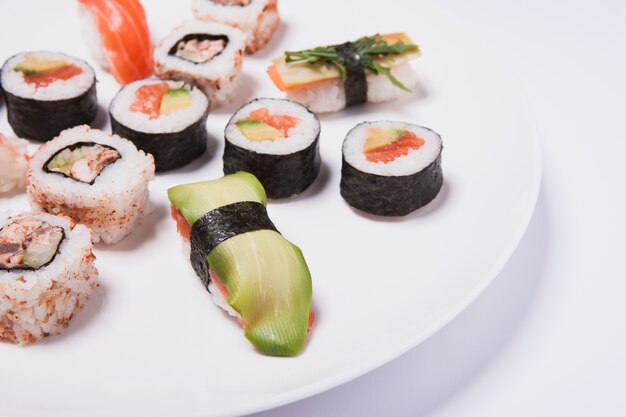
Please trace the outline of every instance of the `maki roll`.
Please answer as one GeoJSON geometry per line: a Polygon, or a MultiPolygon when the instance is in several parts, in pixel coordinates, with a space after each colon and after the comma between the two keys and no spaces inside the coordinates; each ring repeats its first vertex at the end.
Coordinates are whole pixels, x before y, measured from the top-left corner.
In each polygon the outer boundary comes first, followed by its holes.
{"type": "Polygon", "coordinates": [[[432,201],[440,191],[443,181],[441,162],[442,143],[441,138],[437,133],[427,128],[408,123],[385,121],[361,123],[350,131],[344,141],[342,149],[342,173],[340,185],[341,195],[352,207],[374,215],[387,216],[401,216],[406,215],[432,201]]]}
{"type": "Polygon", "coordinates": [[[237,318],[244,329],[246,338],[263,354],[277,356],[294,356],[303,348],[307,333],[314,319],[311,308],[312,288],[310,272],[300,249],[288,241],[277,231],[266,210],[266,197],[262,186],[254,176],[244,171],[215,180],[181,185],[168,189],[168,196],[172,206],[172,215],[184,240],[189,241],[191,246],[191,263],[196,273],[212,296],[215,303],[237,318]]]}
{"type": "Polygon", "coordinates": [[[133,143],[116,135],[110,135],[87,126],[80,126],[64,131],[56,138],[41,146],[30,158],[27,175],[27,190],[31,206],[36,210],[55,214],[62,213],[89,227],[92,232],[94,242],[116,243],[128,234],[141,218],[148,202],[148,182],[154,179],[154,164],[152,156],[138,150],[133,143]]]}
{"type": "Polygon", "coordinates": [[[97,112],[96,81],[94,71],[86,62],[62,53],[38,51],[20,53],[8,59],[3,66],[1,83],[4,90],[9,123],[17,136],[38,141],[46,141],[58,135],[62,130],[78,125],[91,123],[96,117],[97,112]]]}
{"type": "Polygon", "coordinates": [[[215,108],[228,102],[236,96],[245,45],[245,34],[239,30],[225,24],[195,21],[184,22],[161,41],[154,51],[155,73],[158,77],[163,79],[183,81],[197,86],[208,96],[211,108],[215,108]]]}
{"type": "Polygon", "coordinates": [[[25,140],[14,137],[9,137],[3,136],[0,132],[0,193],[5,193],[15,189],[23,189],[25,185],[25,181],[28,158],[27,147],[29,143],[25,140]]]}
{"type": "Polygon", "coordinates": [[[86,226],[74,223],[71,218],[41,213],[24,213],[18,215],[0,218],[0,338],[14,343],[23,344],[33,343],[50,334],[61,333],[71,319],[83,308],[98,284],[98,272],[94,264],[95,257],[92,253],[91,233],[86,226]]]}
{"type": "Polygon", "coordinates": [[[109,110],[113,133],[130,140],[140,149],[154,156],[156,171],[165,171],[181,167],[202,155],[206,149],[206,121],[208,114],[208,101],[205,95],[198,89],[179,81],[163,81],[155,79],[149,79],[131,83],[122,88],[111,103],[109,110]]]}
{"type": "Polygon", "coordinates": [[[278,27],[280,22],[278,10],[278,0],[193,0],[192,4],[194,18],[201,20],[212,21],[224,23],[241,29],[246,35],[246,53],[253,53],[267,44],[278,27]]]}
{"type": "Polygon", "coordinates": [[[153,72],[152,49],[149,31],[144,10],[139,0],[79,0],[79,11],[82,25],[83,37],[87,42],[93,57],[103,69],[110,72],[118,83],[124,84],[150,76],[153,72]]]}
{"type": "Polygon", "coordinates": [[[353,42],[346,42],[339,45],[325,46],[294,52],[288,52],[273,61],[267,72],[276,86],[287,94],[287,98],[300,102],[316,113],[333,112],[344,108],[369,102],[376,103],[391,101],[412,93],[411,88],[416,84],[417,76],[408,62],[420,55],[419,47],[404,33],[363,37],[353,42]]]}
{"type": "Polygon", "coordinates": [[[279,99],[255,99],[242,107],[233,115],[225,130],[225,147],[223,157],[224,173],[229,174],[242,170],[254,174],[263,185],[269,198],[286,198],[301,192],[311,185],[318,175],[321,163],[319,151],[320,122],[316,116],[305,107],[297,103],[279,99]]]}

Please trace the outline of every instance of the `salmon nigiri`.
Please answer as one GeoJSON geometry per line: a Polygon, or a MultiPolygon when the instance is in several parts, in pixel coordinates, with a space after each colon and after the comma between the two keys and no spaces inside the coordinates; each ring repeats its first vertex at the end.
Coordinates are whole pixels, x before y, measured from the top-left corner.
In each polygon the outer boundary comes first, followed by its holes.
{"type": "Polygon", "coordinates": [[[152,49],[148,27],[144,10],[139,0],[78,0],[81,7],[87,39],[94,39],[100,44],[91,51],[103,68],[110,72],[121,85],[150,76],[153,71],[152,49]]]}

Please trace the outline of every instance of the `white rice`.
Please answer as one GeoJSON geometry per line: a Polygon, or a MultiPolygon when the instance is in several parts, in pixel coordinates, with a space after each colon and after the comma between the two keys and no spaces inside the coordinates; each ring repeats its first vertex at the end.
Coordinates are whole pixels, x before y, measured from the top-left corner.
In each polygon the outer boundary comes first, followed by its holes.
{"type": "Polygon", "coordinates": [[[390,121],[377,121],[373,122],[365,122],[358,125],[349,132],[344,141],[342,150],[345,161],[362,172],[384,176],[398,176],[415,174],[430,165],[441,153],[442,145],[441,137],[432,130],[409,123],[390,121]],[[367,135],[367,128],[389,128],[406,130],[425,140],[425,144],[418,149],[410,149],[407,155],[401,156],[389,162],[371,162],[366,159],[363,148],[367,135]]]}
{"type": "Polygon", "coordinates": [[[320,132],[320,123],[316,116],[305,107],[297,103],[280,99],[255,99],[245,105],[234,114],[226,128],[225,133],[226,139],[233,144],[242,148],[259,153],[278,155],[287,155],[306,148],[317,138],[320,132]],[[261,108],[267,109],[271,115],[288,115],[300,119],[299,123],[288,131],[288,137],[263,141],[252,141],[247,139],[235,124],[240,121],[249,118],[250,113],[261,108]]]}
{"type": "Polygon", "coordinates": [[[149,192],[147,183],[154,179],[154,163],[152,155],[139,151],[133,143],[116,135],[110,135],[96,129],[91,129],[87,126],[78,126],[64,131],[57,137],[41,146],[29,160],[27,178],[27,190],[30,202],[33,209],[56,214],[63,213],[90,227],[94,242],[116,243],[127,235],[137,223],[147,208],[149,192]],[[93,184],[83,183],[56,173],[45,172],[43,168],[47,161],[59,151],[78,142],[92,142],[112,147],[120,153],[121,158],[104,168],[93,184]]]}
{"type": "Polygon", "coordinates": [[[25,186],[25,181],[28,157],[27,151],[28,141],[14,137],[7,137],[0,134],[0,193],[5,193],[15,189],[23,189],[25,186]]]}
{"type": "Polygon", "coordinates": [[[183,81],[195,85],[208,96],[210,107],[214,108],[227,103],[236,96],[245,46],[245,34],[241,31],[225,24],[196,21],[185,21],[161,41],[154,51],[155,73],[158,78],[183,81]],[[175,56],[169,55],[169,51],[183,38],[190,34],[224,35],[228,37],[228,43],[222,52],[207,62],[196,64],[175,56]]]}
{"type": "Polygon", "coordinates": [[[74,223],[70,218],[42,213],[35,214],[26,213],[15,216],[0,218],[0,228],[24,218],[36,218],[64,229],[65,237],[59,246],[58,252],[51,263],[36,270],[0,270],[0,339],[5,339],[22,345],[34,342],[50,334],[58,334],[67,326],[71,318],[82,309],[98,285],[98,272],[94,264],[95,257],[92,253],[91,233],[86,226],[74,223]]]}
{"type": "MultiPolygon", "coordinates": [[[[309,108],[313,112],[317,113],[336,112],[346,107],[346,99],[345,92],[342,80],[338,79],[334,79],[329,81],[302,88],[287,91],[287,98],[301,103],[309,108]]],[[[392,101],[411,94],[393,85],[387,77],[381,74],[375,75],[366,70],[366,76],[368,87],[368,91],[367,95],[369,103],[378,103],[392,101]]],[[[414,88],[417,82],[417,75],[409,63],[403,63],[392,68],[391,72],[399,81],[410,89],[414,88]]]]}
{"type": "Polygon", "coordinates": [[[192,6],[195,19],[224,23],[240,29],[246,34],[246,53],[253,53],[264,46],[269,41],[279,25],[280,19],[277,6],[278,0],[252,0],[248,6],[224,5],[216,3],[211,0],[193,0],[192,6]]]}
{"type": "Polygon", "coordinates": [[[82,38],[87,45],[92,57],[102,69],[108,72],[111,69],[103,46],[102,36],[97,28],[96,20],[88,8],[81,3],[79,3],[78,11],[79,19],[81,23],[81,32],[82,38]]]}
{"type": "Polygon", "coordinates": [[[165,82],[173,89],[183,87],[184,83],[180,81],[173,81],[154,79],[146,79],[131,83],[123,87],[115,97],[111,103],[109,111],[112,117],[125,126],[133,130],[146,133],[166,133],[179,132],[195,123],[202,118],[208,107],[208,99],[199,89],[186,86],[190,93],[192,104],[191,108],[180,109],[168,114],[162,115],[156,118],[152,119],[147,114],[140,112],[134,112],[130,110],[130,106],[135,100],[135,94],[138,89],[144,85],[157,84],[165,82]]]}
{"type": "Polygon", "coordinates": [[[85,93],[95,82],[95,74],[92,68],[84,61],[66,54],[57,52],[39,51],[31,51],[18,54],[8,59],[3,67],[2,74],[2,86],[5,91],[15,96],[27,99],[32,99],[42,101],[53,101],[67,99],[77,97],[85,93]],[[46,86],[38,87],[36,85],[28,83],[24,80],[24,74],[20,71],[16,71],[13,69],[30,56],[34,56],[40,58],[54,60],[61,60],[79,67],[83,70],[82,73],[75,76],[67,80],[58,80],[53,82],[46,86]]]}

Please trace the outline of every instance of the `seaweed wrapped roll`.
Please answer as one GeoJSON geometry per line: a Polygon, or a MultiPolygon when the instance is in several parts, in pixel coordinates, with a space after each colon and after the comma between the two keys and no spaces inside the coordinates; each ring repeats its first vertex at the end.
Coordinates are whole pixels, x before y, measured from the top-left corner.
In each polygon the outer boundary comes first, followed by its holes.
{"type": "Polygon", "coordinates": [[[214,180],[180,185],[167,190],[172,207],[172,216],[176,220],[179,232],[184,240],[190,242],[192,266],[212,296],[215,303],[237,319],[244,328],[246,338],[263,354],[277,356],[294,356],[302,349],[314,317],[311,307],[312,289],[311,275],[301,250],[282,236],[269,218],[266,208],[266,197],[262,186],[254,176],[243,171],[214,180]]]}
{"type": "Polygon", "coordinates": [[[198,89],[182,82],[153,79],[149,79],[134,82],[123,87],[113,100],[109,109],[113,133],[130,140],[140,149],[154,156],[156,171],[165,171],[181,167],[202,155],[206,149],[206,121],[208,114],[208,101],[205,95],[198,89]]]}
{"type": "Polygon", "coordinates": [[[138,150],[133,143],[116,135],[110,135],[87,126],[79,126],[64,131],[56,138],[41,146],[29,160],[27,176],[27,190],[31,206],[36,210],[57,214],[62,213],[89,227],[92,232],[94,242],[116,243],[128,234],[137,223],[146,209],[149,194],[148,183],[154,179],[154,164],[152,156],[138,150]]]}
{"type": "Polygon", "coordinates": [[[74,316],[82,309],[98,285],[98,272],[94,264],[95,257],[92,253],[91,233],[86,226],[74,223],[69,217],[52,215],[43,213],[24,213],[18,215],[0,218],[0,338],[19,344],[27,344],[35,342],[48,335],[60,333],[74,316]]]}
{"type": "Polygon", "coordinates": [[[303,191],[313,183],[319,172],[321,161],[319,150],[320,122],[316,115],[298,103],[281,99],[255,99],[242,107],[233,115],[225,130],[225,147],[223,157],[224,173],[229,174],[242,170],[254,174],[263,185],[268,197],[274,199],[290,197],[303,191]]]}
{"type": "Polygon", "coordinates": [[[345,138],[342,149],[342,175],[340,185],[341,195],[352,207],[374,215],[387,216],[403,216],[427,204],[437,196],[443,183],[441,160],[442,143],[441,138],[437,133],[427,128],[408,123],[387,121],[361,123],[351,130],[345,138]]]}
{"type": "Polygon", "coordinates": [[[37,51],[20,53],[8,59],[3,66],[1,83],[4,90],[8,114],[8,121],[16,135],[23,138],[39,141],[46,141],[56,136],[63,130],[78,125],[91,123],[95,119],[97,112],[96,81],[94,71],[86,62],[68,55],[56,52],[37,51]]]}
{"type": "Polygon", "coordinates": [[[198,21],[188,21],[176,28],[159,43],[154,52],[155,74],[162,79],[183,81],[197,86],[207,95],[212,109],[228,102],[236,95],[245,46],[245,34],[238,29],[224,24],[198,21]]]}
{"type": "Polygon", "coordinates": [[[322,46],[300,51],[288,51],[282,56],[274,60],[267,72],[277,88],[286,93],[287,98],[301,103],[316,113],[334,112],[346,107],[368,103],[378,103],[391,101],[409,95],[417,81],[416,73],[408,62],[420,55],[419,47],[404,33],[395,33],[362,37],[353,42],[347,42],[337,45],[322,46]]]}

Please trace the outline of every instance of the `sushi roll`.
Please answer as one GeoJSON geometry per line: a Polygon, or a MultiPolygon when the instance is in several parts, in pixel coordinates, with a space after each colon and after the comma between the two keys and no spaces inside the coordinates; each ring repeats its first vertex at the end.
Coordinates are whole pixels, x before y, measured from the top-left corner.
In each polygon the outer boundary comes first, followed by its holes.
{"type": "Polygon", "coordinates": [[[91,233],[86,226],[74,223],[69,217],[40,213],[24,213],[14,216],[1,216],[0,221],[0,339],[23,345],[35,342],[48,335],[61,333],[71,319],[83,308],[98,285],[98,272],[94,263],[95,258],[92,252],[91,233]]]}
{"type": "Polygon", "coordinates": [[[443,184],[443,177],[441,163],[442,142],[439,134],[427,128],[408,123],[387,121],[361,123],[351,130],[345,138],[342,149],[342,172],[340,184],[340,193],[347,203],[355,208],[371,214],[383,216],[401,216],[406,215],[427,204],[437,196],[443,184]]]}
{"type": "Polygon", "coordinates": [[[155,73],[158,77],[163,79],[183,81],[198,86],[208,97],[211,108],[219,107],[234,98],[237,92],[245,46],[245,34],[240,30],[224,24],[198,21],[189,21],[182,24],[165,37],[154,50],[155,73]]]}
{"type": "Polygon", "coordinates": [[[409,95],[417,80],[415,72],[408,62],[420,55],[419,47],[404,33],[395,34],[368,36],[338,45],[324,46],[296,52],[287,52],[281,57],[275,59],[267,71],[277,88],[286,93],[287,98],[301,103],[316,113],[334,112],[347,107],[367,103],[378,103],[391,101],[409,95]]]}
{"type": "Polygon", "coordinates": [[[246,52],[252,54],[267,44],[278,27],[280,22],[278,10],[278,0],[193,0],[192,4],[194,17],[200,20],[220,22],[239,28],[246,34],[246,52]]]}
{"type": "Polygon", "coordinates": [[[198,89],[179,81],[164,81],[156,79],[149,79],[134,82],[123,87],[111,103],[109,110],[113,133],[130,140],[140,149],[154,156],[156,171],[165,171],[181,167],[202,155],[205,151],[207,138],[206,121],[208,114],[208,101],[205,95],[198,89]]]}
{"type": "Polygon", "coordinates": [[[62,130],[81,124],[89,124],[95,119],[97,112],[96,80],[94,71],[86,62],[62,53],[54,52],[39,51],[20,53],[8,59],[3,66],[1,83],[4,90],[9,123],[17,136],[38,141],[46,141],[58,135],[62,130]]]}
{"type": "Polygon", "coordinates": [[[79,126],[63,132],[56,138],[41,146],[30,158],[27,173],[27,191],[31,205],[34,210],[57,214],[62,213],[89,227],[92,232],[94,242],[116,243],[129,233],[139,220],[146,209],[149,194],[148,183],[154,179],[154,164],[152,156],[138,150],[133,143],[116,135],[110,135],[87,126],[79,126]]]}
{"type": "Polygon", "coordinates": [[[6,193],[15,189],[23,189],[25,185],[25,179],[26,175],[27,163],[29,157],[27,151],[28,142],[22,139],[4,136],[0,133],[0,193],[6,193]]]}
{"type": "Polygon", "coordinates": [[[117,82],[123,85],[131,82],[149,77],[153,72],[152,49],[149,31],[144,10],[139,0],[79,0],[79,13],[82,25],[83,39],[85,39],[94,58],[103,69],[111,73],[117,82]]]}
{"type": "Polygon", "coordinates": [[[190,260],[195,271],[211,294],[215,303],[237,319],[244,329],[245,336],[262,354],[276,356],[295,356],[303,348],[308,331],[313,323],[314,315],[311,309],[312,289],[311,275],[301,250],[283,237],[269,218],[266,208],[267,200],[262,186],[254,176],[244,171],[213,180],[180,185],[167,190],[172,207],[172,214],[182,238],[191,245],[190,260]]]}
{"type": "Polygon", "coordinates": [[[313,183],[319,173],[321,162],[319,150],[320,123],[318,118],[305,107],[297,103],[281,99],[255,99],[242,107],[231,118],[225,130],[225,145],[223,157],[224,174],[230,174],[242,170],[254,174],[263,185],[268,197],[274,199],[290,197],[303,191],[313,183]]]}

